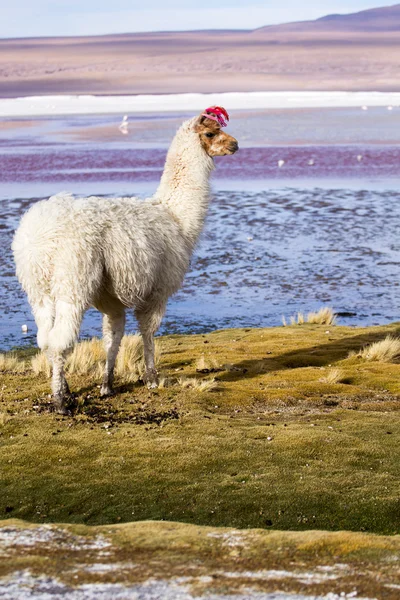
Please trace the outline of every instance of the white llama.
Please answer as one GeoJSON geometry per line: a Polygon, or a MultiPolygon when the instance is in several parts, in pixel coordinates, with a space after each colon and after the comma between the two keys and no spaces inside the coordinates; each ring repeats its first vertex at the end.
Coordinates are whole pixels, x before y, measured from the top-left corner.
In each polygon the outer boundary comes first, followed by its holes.
{"type": "Polygon", "coordinates": [[[213,156],[232,154],[238,150],[237,140],[220,130],[229,119],[225,109],[211,106],[205,113],[182,124],[171,144],[159,186],[154,196],[144,201],[136,198],[74,198],[69,194],[60,194],[34,204],[23,217],[14,238],[13,246],[17,275],[29,299],[38,329],[37,340],[39,347],[46,352],[52,364],[52,386],[55,410],[64,413],[68,412],[67,402],[71,395],[63,372],[66,357],[77,341],[84,312],[92,305],[103,313],[103,334],[106,353],[106,363],[101,396],[112,395],[113,371],[124,328],[126,308],[133,308],[143,340],[147,385],[157,387],[158,378],[154,363],[154,337],[164,314],[168,298],[180,288],[196,243],[203,226],[210,196],[209,179],[213,166],[213,156]]]}

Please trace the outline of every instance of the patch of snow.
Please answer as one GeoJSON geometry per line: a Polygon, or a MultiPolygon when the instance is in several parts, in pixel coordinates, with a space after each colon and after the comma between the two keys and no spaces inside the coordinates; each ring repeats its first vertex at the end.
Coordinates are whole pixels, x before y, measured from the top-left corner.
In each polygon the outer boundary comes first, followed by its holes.
{"type": "Polygon", "coordinates": [[[331,580],[335,580],[339,577],[336,573],[330,572],[325,573],[311,572],[301,572],[281,570],[275,570],[263,570],[252,572],[253,571],[233,572],[225,572],[219,571],[219,575],[220,575],[230,578],[238,578],[261,579],[269,580],[290,578],[295,579],[304,584],[309,584],[322,583],[331,580]]]}
{"type": "Polygon", "coordinates": [[[222,540],[222,547],[228,547],[235,548],[240,547],[245,548],[246,544],[245,533],[241,531],[237,531],[233,530],[228,532],[211,532],[207,534],[207,537],[210,537],[222,540]]]}
{"type": "Polygon", "coordinates": [[[90,573],[100,573],[98,574],[106,573],[114,571],[119,572],[130,569],[136,568],[138,566],[133,563],[96,563],[89,565],[83,565],[78,569],[73,572],[80,572],[83,570],[90,573]]]}
{"type": "MultiPolygon", "coordinates": [[[[199,600],[199,595],[193,596],[187,587],[180,585],[176,581],[150,580],[143,583],[129,586],[124,586],[120,584],[86,584],[73,587],[65,584],[54,578],[48,577],[33,577],[29,571],[15,572],[12,576],[0,579],[0,600],[57,600],[64,599],[73,600],[127,600],[199,600]]],[[[340,600],[354,597],[349,594],[335,594],[331,593],[321,596],[309,596],[279,592],[264,593],[247,590],[245,594],[239,593],[234,595],[235,600],[340,600]]],[[[232,595],[206,593],[207,600],[232,600],[232,595]]],[[[358,600],[369,600],[364,598],[358,600]]]]}
{"type": "Polygon", "coordinates": [[[63,95],[55,96],[37,96],[8,99],[0,99],[0,117],[44,116],[49,115],[133,113],[199,111],[205,107],[216,104],[228,107],[228,110],[245,109],[342,107],[358,107],[362,104],[374,107],[398,106],[400,102],[400,92],[366,92],[288,91],[286,92],[237,92],[202,94],[198,93],[122,96],[63,95]]]}
{"type": "Polygon", "coordinates": [[[55,528],[49,525],[44,525],[39,527],[28,529],[24,529],[16,527],[4,527],[0,528],[0,545],[6,548],[24,546],[32,547],[38,544],[55,544],[59,547],[71,550],[101,550],[110,547],[111,543],[102,536],[97,536],[94,538],[87,538],[83,536],[79,536],[69,533],[68,531],[55,528]]]}

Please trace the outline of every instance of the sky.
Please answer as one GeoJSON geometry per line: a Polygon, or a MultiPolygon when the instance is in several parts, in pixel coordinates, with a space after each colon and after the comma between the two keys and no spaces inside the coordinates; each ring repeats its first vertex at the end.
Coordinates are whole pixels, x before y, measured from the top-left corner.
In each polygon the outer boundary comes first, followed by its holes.
{"type": "Polygon", "coordinates": [[[333,13],[349,13],[379,6],[391,5],[396,2],[373,0],[288,0],[281,2],[272,0],[198,0],[63,0],[6,0],[1,6],[0,38],[76,35],[92,35],[114,33],[153,31],[169,31],[203,29],[252,29],[266,25],[313,19],[333,13]]]}

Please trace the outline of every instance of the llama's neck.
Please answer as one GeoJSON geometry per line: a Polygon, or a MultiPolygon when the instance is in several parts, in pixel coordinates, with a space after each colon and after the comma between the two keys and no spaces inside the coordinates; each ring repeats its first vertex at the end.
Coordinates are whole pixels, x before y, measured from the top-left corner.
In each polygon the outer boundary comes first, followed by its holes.
{"type": "Polygon", "coordinates": [[[203,227],[210,196],[209,178],[214,167],[213,160],[205,152],[200,144],[198,134],[193,130],[194,118],[182,125],[175,137],[168,152],[164,170],[155,198],[167,207],[174,218],[179,224],[183,234],[191,246],[195,245],[203,227]]]}

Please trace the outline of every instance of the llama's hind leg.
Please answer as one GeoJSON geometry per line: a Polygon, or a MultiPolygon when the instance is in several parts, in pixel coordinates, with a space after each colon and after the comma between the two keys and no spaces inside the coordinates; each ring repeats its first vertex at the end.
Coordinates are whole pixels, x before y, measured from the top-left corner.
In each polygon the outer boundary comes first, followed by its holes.
{"type": "Polygon", "coordinates": [[[158,387],[159,379],[157,370],[155,365],[154,354],[154,335],[161,323],[162,318],[165,312],[165,303],[153,305],[144,309],[134,311],[138,322],[140,331],[142,336],[146,371],[144,380],[149,388],[154,388],[158,387]]]}
{"type": "Polygon", "coordinates": [[[104,314],[103,319],[103,339],[106,352],[106,362],[104,375],[100,393],[101,397],[112,395],[113,391],[114,368],[116,359],[125,327],[125,310],[120,311],[112,314],[104,314]]]}
{"type": "Polygon", "coordinates": [[[38,331],[37,332],[37,343],[39,348],[44,351],[48,349],[48,340],[49,334],[54,325],[55,313],[55,305],[49,296],[44,296],[40,302],[31,303],[34,316],[38,331]]]}
{"type": "Polygon", "coordinates": [[[78,338],[81,323],[83,315],[83,308],[68,302],[62,301],[57,301],[56,304],[54,324],[48,336],[48,355],[52,364],[52,389],[55,409],[62,414],[68,413],[66,403],[70,396],[69,388],[65,378],[64,367],[67,356],[72,349],[78,338]]]}
{"type": "Polygon", "coordinates": [[[49,351],[48,353],[52,366],[52,390],[54,402],[53,405],[55,411],[64,414],[70,413],[67,406],[67,402],[70,397],[70,391],[65,376],[64,368],[66,359],[69,351],[67,350],[62,352],[58,351],[49,351]]]}

